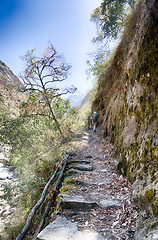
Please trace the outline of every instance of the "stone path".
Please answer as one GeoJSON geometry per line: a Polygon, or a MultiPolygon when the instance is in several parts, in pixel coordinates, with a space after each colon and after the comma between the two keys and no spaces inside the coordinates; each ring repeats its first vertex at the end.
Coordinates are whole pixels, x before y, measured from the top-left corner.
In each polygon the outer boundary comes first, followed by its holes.
{"type": "Polygon", "coordinates": [[[71,157],[68,169],[67,170],[67,176],[61,189],[60,200],[60,210],[56,216],[56,220],[46,227],[38,236],[38,240],[65,240],[69,239],[74,240],[80,239],[81,240],[87,239],[88,240],[100,240],[104,239],[108,240],[123,239],[134,239],[134,235],[136,227],[136,221],[139,214],[139,210],[137,206],[132,205],[131,200],[131,187],[129,182],[124,177],[117,174],[114,167],[113,147],[111,143],[102,139],[102,133],[98,131],[96,134],[91,131],[83,133],[78,133],[72,147],[71,152],[76,152],[76,154],[71,157]]]}

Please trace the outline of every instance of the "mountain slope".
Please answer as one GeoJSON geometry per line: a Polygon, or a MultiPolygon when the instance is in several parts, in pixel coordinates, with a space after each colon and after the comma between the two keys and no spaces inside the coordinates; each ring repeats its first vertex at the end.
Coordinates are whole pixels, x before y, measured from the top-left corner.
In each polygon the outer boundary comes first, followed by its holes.
{"type": "Polygon", "coordinates": [[[9,68],[6,64],[1,61],[0,62],[0,98],[1,104],[3,101],[3,103],[8,110],[9,108],[11,112],[15,114],[18,110],[18,107],[21,102],[24,98],[25,97],[24,94],[20,93],[17,86],[19,83],[21,86],[21,83],[17,77],[15,75],[9,68]]]}

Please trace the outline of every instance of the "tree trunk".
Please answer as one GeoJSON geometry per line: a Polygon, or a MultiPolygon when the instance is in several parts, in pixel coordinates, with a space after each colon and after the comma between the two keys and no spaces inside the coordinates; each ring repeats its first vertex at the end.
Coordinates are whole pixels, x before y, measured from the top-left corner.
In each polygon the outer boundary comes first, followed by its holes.
{"type": "Polygon", "coordinates": [[[54,113],[50,102],[48,97],[47,92],[43,83],[41,76],[40,75],[40,79],[42,86],[42,87],[44,91],[44,95],[47,101],[48,105],[49,108],[52,116],[54,120],[59,131],[61,136],[62,136],[63,139],[64,137],[60,127],[58,120],[56,118],[54,113]]]}

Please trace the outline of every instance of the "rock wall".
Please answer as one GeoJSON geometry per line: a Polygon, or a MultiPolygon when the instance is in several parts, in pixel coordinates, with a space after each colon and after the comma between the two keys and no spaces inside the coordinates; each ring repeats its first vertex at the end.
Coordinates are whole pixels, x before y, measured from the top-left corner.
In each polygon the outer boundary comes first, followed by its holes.
{"type": "Polygon", "coordinates": [[[119,45],[116,50],[105,75],[100,78],[99,85],[96,97],[92,107],[98,111],[104,130],[104,137],[110,136],[115,147],[116,167],[119,172],[127,177],[133,184],[132,196],[135,203],[143,209],[148,209],[151,214],[158,216],[158,2],[155,0],[151,1],[143,1],[139,2],[134,12],[128,21],[126,30],[119,45]]]}

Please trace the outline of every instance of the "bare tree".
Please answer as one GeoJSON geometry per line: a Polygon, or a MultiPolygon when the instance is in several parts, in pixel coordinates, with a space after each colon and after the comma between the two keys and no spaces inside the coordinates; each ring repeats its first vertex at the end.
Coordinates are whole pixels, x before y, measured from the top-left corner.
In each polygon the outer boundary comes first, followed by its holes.
{"type": "Polygon", "coordinates": [[[25,53],[27,54],[22,57],[22,60],[26,62],[26,67],[24,71],[19,76],[20,80],[22,80],[23,84],[22,88],[20,88],[20,91],[25,92],[32,92],[32,91],[40,93],[42,100],[41,104],[49,109],[51,116],[55,122],[58,129],[63,138],[63,134],[61,130],[60,125],[57,119],[53,110],[52,99],[68,93],[74,93],[76,90],[76,88],[72,86],[62,91],[57,87],[54,85],[67,79],[71,66],[65,63],[63,56],[59,55],[51,43],[50,42],[48,46],[46,49],[44,54],[40,57],[36,57],[34,53],[35,50],[28,51],[25,53]]]}

